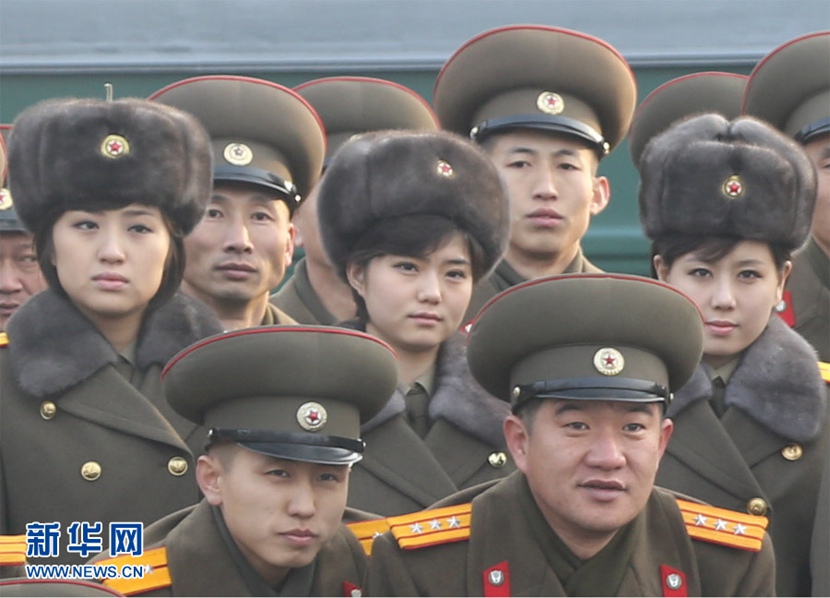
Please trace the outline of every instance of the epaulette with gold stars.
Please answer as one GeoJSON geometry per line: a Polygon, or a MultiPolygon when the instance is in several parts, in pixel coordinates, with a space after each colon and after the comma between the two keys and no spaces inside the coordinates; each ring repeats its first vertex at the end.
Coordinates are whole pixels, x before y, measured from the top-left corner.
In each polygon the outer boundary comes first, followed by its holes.
{"type": "Polygon", "coordinates": [[[347,526],[359,541],[366,555],[370,557],[372,550],[373,542],[376,537],[381,535],[390,529],[389,523],[385,517],[380,519],[361,521],[347,524],[347,526]]]}
{"type": "Polygon", "coordinates": [[[25,535],[2,535],[0,538],[0,566],[23,566],[26,562],[26,557],[27,547],[25,535]]]}
{"type": "Polygon", "coordinates": [[[830,384],[830,363],[818,361],[818,365],[819,371],[822,378],[827,384],[830,384]]]}
{"type": "Polygon", "coordinates": [[[104,585],[127,596],[148,592],[158,589],[168,587],[172,584],[167,562],[167,556],[165,546],[145,551],[142,556],[136,557],[128,555],[120,556],[102,560],[95,563],[96,566],[115,565],[120,570],[123,565],[144,566],[143,578],[112,578],[103,580],[104,585]]]}
{"type": "Polygon", "coordinates": [[[9,341],[8,336],[5,332],[0,332],[0,347],[4,347],[8,345],[9,345],[9,341]]]}
{"type": "Polygon", "coordinates": [[[768,522],[766,517],[746,514],[722,508],[676,499],[684,520],[689,536],[695,539],[755,552],[761,551],[768,522]]]}
{"type": "Polygon", "coordinates": [[[388,518],[389,526],[400,547],[409,550],[465,540],[470,537],[470,525],[472,508],[471,503],[418,512],[410,514],[388,518]]]}

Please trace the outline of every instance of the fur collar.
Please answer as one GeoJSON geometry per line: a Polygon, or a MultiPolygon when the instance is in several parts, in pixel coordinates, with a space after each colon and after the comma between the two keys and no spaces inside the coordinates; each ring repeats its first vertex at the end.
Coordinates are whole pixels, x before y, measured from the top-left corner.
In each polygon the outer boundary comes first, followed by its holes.
{"type": "MultiPolygon", "coordinates": [[[[70,301],[50,290],[45,290],[33,297],[17,311],[8,323],[9,355],[16,381],[22,390],[37,397],[60,393],[87,379],[104,366],[117,363],[118,355],[114,348],[70,301]]],[[[207,336],[222,332],[221,324],[205,306],[194,299],[180,293],[144,318],[136,348],[136,366],[143,371],[154,365],[164,365],[181,349],[207,336]]]]}
{"type": "MultiPolygon", "coordinates": [[[[464,344],[464,337],[460,332],[443,343],[439,352],[436,370],[436,387],[429,404],[429,415],[432,420],[443,419],[470,435],[490,446],[505,447],[502,424],[504,420],[510,413],[509,404],[490,395],[473,379],[466,362],[466,348],[464,344]]],[[[406,410],[404,397],[397,389],[384,408],[371,420],[362,426],[362,433],[366,433],[406,410]]]]}
{"type": "MultiPolygon", "coordinates": [[[[802,442],[815,438],[823,426],[827,410],[827,398],[825,384],[818,371],[816,353],[809,344],[777,317],[773,317],[765,331],[746,351],[740,363],[730,378],[724,396],[726,405],[739,408],[766,427],[784,438],[802,442]]],[[[712,385],[703,365],[699,365],[688,383],[678,391],[668,411],[668,417],[675,416],[696,400],[708,400],[712,394],[712,385]]]]}

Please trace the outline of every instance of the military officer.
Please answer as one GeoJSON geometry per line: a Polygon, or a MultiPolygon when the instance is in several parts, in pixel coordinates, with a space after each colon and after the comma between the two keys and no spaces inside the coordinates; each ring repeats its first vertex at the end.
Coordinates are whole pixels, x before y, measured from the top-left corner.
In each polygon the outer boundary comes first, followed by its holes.
{"type": "Polygon", "coordinates": [[[369,595],[576,596],[728,596],[771,595],[774,590],[773,554],[765,533],[766,519],[714,508],[653,486],[657,467],[672,432],[672,422],[664,417],[674,389],[681,387],[694,370],[701,352],[702,324],[699,311],[687,297],[662,283],[639,277],[596,274],[572,274],[534,280],[515,286],[499,295],[481,311],[470,332],[467,356],[474,376],[490,392],[513,406],[503,430],[519,471],[489,487],[479,487],[450,497],[427,511],[388,519],[391,531],[375,540],[365,588],[369,595]]]}
{"type": "Polygon", "coordinates": [[[269,81],[240,76],[203,76],[176,82],[153,94],[150,99],[186,110],[200,119],[210,133],[214,152],[214,190],[205,218],[186,240],[187,262],[182,289],[205,303],[215,311],[227,329],[236,329],[250,326],[293,323],[293,319],[269,303],[270,292],[281,282],[293,258],[295,230],[291,218],[301,199],[310,192],[321,172],[325,149],[325,131],[315,111],[293,91],[269,81]]]}
{"type": "Polygon", "coordinates": [[[25,534],[29,523],[38,522],[60,533],[60,544],[40,556],[46,561],[79,562],[89,557],[82,550],[72,553],[68,545],[80,543],[70,537],[70,524],[106,527],[114,521],[148,522],[198,501],[193,454],[202,447],[192,423],[177,415],[163,398],[160,381],[161,368],[179,350],[223,328],[204,304],[178,293],[183,267],[183,238],[203,216],[211,187],[211,156],[208,134],[194,117],[171,107],[136,99],[112,100],[46,100],[18,115],[9,146],[10,185],[19,217],[34,236],[39,263],[49,286],[19,308],[0,337],[0,533],[25,534]]]}
{"type": "Polygon", "coordinates": [[[830,424],[827,393],[812,347],[774,314],[792,266],[789,254],[804,243],[809,233],[816,194],[816,173],[807,155],[794,141],[760,120],[745,116],[730,121],[717,114],[704,114],[679,122],[649,141],[639,162],[641,223],[653,244],[653,264],[659,278],[691,296],[705,316],[704,353],[698,368],[668,410],[676,428],[658,473],[657,483],[725,508],[768,516],[776,557],[777,594],[799,596],[811,593],[810,534],[816,517],[820,482],[830,450],[830,424]]]}
{"type": "Polygon", "coordinates": [[[147,564],[153,568],[143,579],[108,579],[105,584],[128,595],[209,596],[358,596],[365,568],[365,556],[355,536],[342,525],[351,466],[360,460],[364,449],[358,426],[379,411],[396,385],[396,359],[389,346],[363,333],[330,327],[279,326],[254,328],[213,337],[186,349],[170,361],[163,375],[164,392],[174,408],[184,416],[209,429],[207,451],[197,462],[197,479],[205,498],[196,506],[170,514],[145,530],[143,556],[116,556],[96,564],[147,564]]]}
{"type": "Polygon", "coordinates": [[[818,173],[818,194],[813,215],[811,235],[807,243],[793,258],[793,268],[782,303],[777,308],[783,318],[815,348],[821,361],[830,363],[830,31],[822,31],[791,40],[776,48],[760,61],[750,75],[744,98],[744,111],[765,120],[803,145],[818,173]]]}
{"type": "MultiPolygon", "coordinates": [[[[312,105],[322,120],[326,130],[327,140],[326,165],[341,145],[357,134],[377,130],[400,129],[429,131],[438,129],[437,118],[425,100],[408,88],[386,80],[363,77],[331,77],[309,81],[293,89],[312,105]]],[[[304,249],[305,255],[295,266],[293,275],[271,299],[272,303],[300,323],[332,325],[355,317],[356,313],[352,290],[337,274],[327,257],[321,241],[317,219],[317,186],[298,207],[293,221],[297,229],[296,245],[304,249]]]]}
{"type": "Polygon", "coordinates": [[[10,125],[0,125],[0,180],[3,184],[0,188],[0,332],[4,332],[7,321],[21,305],[32,296],[47,286],[39,267],[35,253],[32,234],[24,228],[14,208],[11,195],[6,184],[6,147],[5,142],[11,129],[10,125]]]}
{"type": "Polygon", "coordinates": [[[434,86],[434,106],[443,128],[471,137],[486,149],[507,186],[511,212],[511,232],[506,254],[492,275],[477,287],[465,319],[469,319],[496,293],[528,279],[566,272],[599,272],[582,254],[581,243],[592,217],[603,211],[611,198],[609,179],[597,173],[599,161],[624,138],[635,108],[637,90],[633,73],[624,58],[608,43],[583,33],[541,25],[503,27],[485,32],[464,43],[445,63],[434,86]]]}

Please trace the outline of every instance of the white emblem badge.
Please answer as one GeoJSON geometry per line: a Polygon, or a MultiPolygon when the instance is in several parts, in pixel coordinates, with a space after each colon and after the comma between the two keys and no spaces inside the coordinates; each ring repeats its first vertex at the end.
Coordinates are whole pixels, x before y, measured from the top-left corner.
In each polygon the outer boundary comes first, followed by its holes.
{"type": "Polygon", "coordinates": [[[490,583],[494,586],[500,586],[504,581],[504,573],[500,570],[496,569],[489,572],[488,576],[490,583]]]}
{"type": "Polygon", "coordinates": [[[553,115],[560,114],[564,109],[564,100],[560,95],[549,91],[543,91],[537,98],[537,108],[542,112],[553,115]]]}
{"type": "Polygon", "coordinates": [[[444,177],[451,177],[454,173],[452,166],[447,162],[442,160],[437,163],[437,173],[444,177]]]}
{"type": "Polygon", "coordinates": [[[681,576],[676,573],[670,573],[666,578],[666,584],[670,589],[675,590],[679,589],[682,584],[682,580],[681,576]]]}
{"type": "Polygon", "coordinates": [[[597,350],[594,356],[593,361],[595,369],[602,374],[608,376],[613,376],[619,374],[623,369],[625,364],[623,355],[616,349],[608,347],[597,350]]]}
{"type": "Polygon", "coordinates": [[[109,158],[116,159],[129,154],[130,148],[128,141],[122,136],[112,134],[114,135],[108,135],[103,141],[100,148],[101,154],[109,158]]]}
{"type": "Polygon", "coordinates": [[[320,404],[316,402],[308,402],[300,406],[297,412],[297,421],[302,428],[309,431],[316,431],[321,429],[325,424],[327,420],[327,413],[324,407],[320,404]]]}
{"type": "Polygon", "coordinates": [[[0,188],[0,211],[11,209],[13,205],[12,197],[10,191],[6,188],[0,188]]]}
{"type": "Polygon", "coordinates": [[[223,154],[226,161],[231,164],[237,166],[247,166],[253,161],[253,153],[250,147],[243,143],[230,143],[225,148],[223,154]]]}

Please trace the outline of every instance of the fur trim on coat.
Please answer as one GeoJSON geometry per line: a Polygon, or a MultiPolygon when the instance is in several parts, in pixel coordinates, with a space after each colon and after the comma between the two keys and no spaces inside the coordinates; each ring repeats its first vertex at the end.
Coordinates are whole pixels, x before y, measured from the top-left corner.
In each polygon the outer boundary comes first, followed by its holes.
{"type": "MultiPolygon", "coordinates": [[[[457,333],[442,344],[437,358],[435,390],[429,404],[430,420],[444,419],[471,436],[490,446],[504,448],[503,421],[511,413],[509,404],[490,395],[473,379],[467,364],[464,337],[461,333],[457,333]]],[[[362,426],[361,433],[366,433],[406,410],[404,395],[397,389],[385,407],[373,418],[362,426]]]]}
{"type": "MultiPolygon", "coordinates": [[[[15,381],[22,390],[38,398],[63,392],[87,379],[104,366],[118,362],[118,352],[80,311],[67,299],[47,289],[31,298],[9,321],[7,328],[10,343],[8,348],[15,381]]],[[[136,347],[136,366],[144,372],[152,365],[165,365],[178,351],[207,336],[222,332],[221,324],[207,307],[189,296],[179,293],[169,301],[144,318],[136,347]]]]}
{"type": "MultiPolygon", "coordinates": [[[[818,371],[816,353],[810,345],[777,317],[772,317],[765,331],[746,351],[726,386],[724,398],[727,406],[739,408],[767,428],[785,438],[800,442],[811,440],[819,433],[824,422],[828,406],[825,384],[818,371]]],[[[699,365],[692,377],[677,393],[667,413],[668,417],[676,415],[692,403],[699,400],[708,400],[712,395],[712,385],[703,365],[699,365]]]]}

